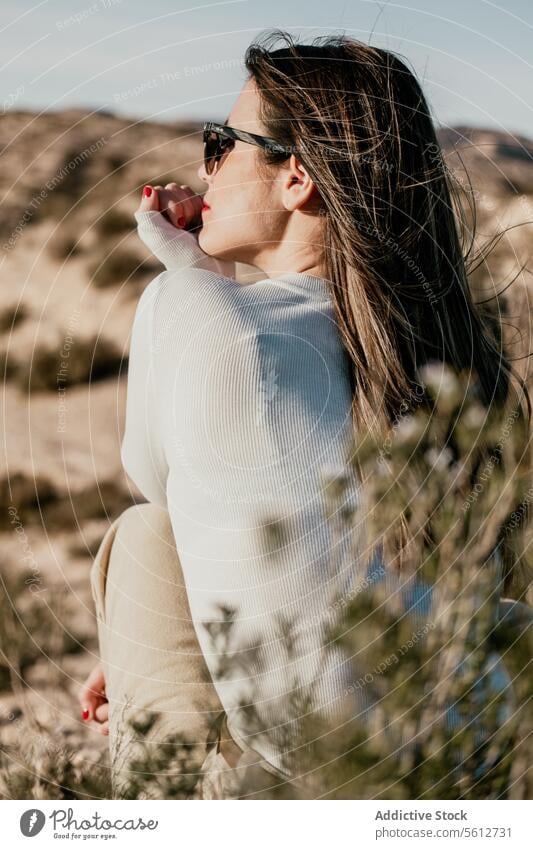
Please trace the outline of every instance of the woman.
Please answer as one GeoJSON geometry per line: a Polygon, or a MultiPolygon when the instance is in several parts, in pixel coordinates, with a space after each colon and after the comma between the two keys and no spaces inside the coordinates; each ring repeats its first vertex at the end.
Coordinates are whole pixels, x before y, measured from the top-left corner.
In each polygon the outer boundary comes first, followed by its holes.
{"type": "MultiPolygon", "coordinates": [[[[332,650],[324,654],[321,637],[333,599],[366,574],[370,558],[361,527],[348,539],[335,539],[325,518],[323,486],[331,469],[343,466],[352,435],[391,426],[415,396],[416,370],[431,359],[475,371],[484,403],[503,402],[513,390],[510,364],[471,299],[445,168],[426,101],[415,76],[396,55],[343,37],[318,38],[312,45],[296,45],[288,34],[274,32],[248,49],[245,60],[249,77],[224,125],[208,125],[204,136],[205,160],[197,174],[208,185],[205,197],[177,184],[146,187],[137,218],[140,236],[167,268],[142,293],[133,326],[122,459],[126,470],[150,503],[131,508],[113,523],[102,543],[91,574],[99,621],[102,660],[87,681],[80,697],[85,720],[95,720],[110,737],[116,762],[119,718],[127,705],[163,711],[163,732],[182,728],[201,742],[214,715],[221,720],[203,770],[202,798],[230,798],[245,767],[253,770],[258,789],[296,776],[291,753],[300,717],[312,708],[338,718],[362,709],[346,687],[352,676],[347,660],[332,650]],[[265,277],[249,286],[234,280],[235,261],[257,266],[265,277]],[[290,532],[279,534],[278,518],[290,532]],[[286,45],[272,49],[279,36],[286,45]]],[[[346,496],[357,505],[358,486],[355,480],[346,496]]]]}

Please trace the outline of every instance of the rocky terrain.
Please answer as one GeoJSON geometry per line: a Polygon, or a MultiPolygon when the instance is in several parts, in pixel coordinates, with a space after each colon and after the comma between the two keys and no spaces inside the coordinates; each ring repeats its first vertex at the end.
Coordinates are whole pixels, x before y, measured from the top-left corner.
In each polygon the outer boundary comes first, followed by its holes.
{"type": "MultiPolygon", "coordinates": [[[[144,286],[160,269],[136,237],[133,216],[143,184],[175,181],[202,188],[196,174],[201,148],[200,125],[166,125],[139,121],[134,124],[103,112],[70,111],[41,114],[10,111],[0,117],[0,264],[0,361],[4,374],[2,420],[4,437],[0,459],[0,551],[3,592],[0,632],[0,736],[5,744],[21,735],[20,716],[31,717],[36,726],[55,727],[90,758],[105,746],[105,740],[82,725],[73,694],[96,658],[96,627],[88,579],[91,558],[110,521],[134,500],[142,500],[121,469],[119,451],[123,422],[129,335],[137,300],[144,286]]],[[[533,141],[486,130],[459,127],[440,132],[448,164],[463,189],[463,202],[476,201],[479,246],[495,233],[509,227],[486,263],[472,271],[471,284],[476,300],[484,300],[514,281],[499,301],[509,324],[509,338],[517,359],[529,351],[531,273],[520,266],[531,265],[533,226],[533,217],[533,141]]],[[[518,359],[516,364],[524,375],[529,361],[518,359]]],[[[241,265],[238,273],[250,275],[251,269],[241,265]]]]}

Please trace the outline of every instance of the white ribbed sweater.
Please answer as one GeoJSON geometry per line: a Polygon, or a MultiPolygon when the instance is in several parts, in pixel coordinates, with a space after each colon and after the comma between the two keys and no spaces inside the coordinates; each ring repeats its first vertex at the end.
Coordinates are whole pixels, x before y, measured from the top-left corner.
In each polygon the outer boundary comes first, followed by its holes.
{"type": "MultiPolygon", "coordinates": [[[[349,598],[370,580],[385,580],[392,592],[400,588],[378,559],[370,565],[361,524],[342,540],[326,518],[323,484],[332,471],[343,467],[351,434],[351,400],[347,361],[336,324],[327,280],[290,271],[245,287],[234,280],[235,264],[215,260],[201,251],[194,233],[176,230],[157,212],[136,213],[139,236],[168,269],[149,284],[140,298],[133,326],[129,365],[125,432],[122,444],[122,465],[147,499],[168,508],[196,632],[235,739],[260,753],[272,770],[291,777],[290,740],[305,709],[297,700],[311,694],[313,706],[331,718],[350,717],[372,707],[370,689],[354,687],[355,666],[335,648],[322,649],[322,626],[332,622],[340,600],[349,598]],[[229,646],[220,637],[213,642],[204,623],[215,625],[224,619],[221,606],[235,611],[229,646]],[[243,705],[254,704],[266,734],[251,736],[243,705]],[[287,536],[265,533],[274,517],[285,522],[287,536]],[[231,677],[220,667],[228,651],[233,657],[231,677]],[[285,624],[287,620],[296,626],[289,639],[285,624]]],[[[425,620],[431,607],[425,585],[408,591],[405,605],[425,620]]],[[[488,659],[494,688],[506,692],[512,712],[512,694],[506,669],[498,657],[488,659]]],[[[352,478],[346,497],[352,506],[358,504],[359,483],[352,478]]],[[[453,725],[458,721],[451,710],[445,720],[453,725]]],[[[486,691],[480,686],[480,712],[486,691]]]]}
{"type": "MultiPolygon", "coordinates": [[[[350,589],[362,568],[352,540],[338,540],[326,518],[322,487],[331,470],[343,466],[351,427],[351,398],[346,357],[336,324],[326,279],[291,271],[244,287],[233,278],[234,265],[206,256],[192,232],[176,230],[157,212],[136,213],[139,236],[167,268],[144,289],[135,316],[130,349],[125,430],[121,462],[147,500],[166,506],[169,511],[197,636],[235,738],[248,743],[285,776],[291,773],[283,754],[289,747],[286,734],[297,727],[297,709],[289,707],[296,680],[311,687],[315,704],[328,713],[353,709],[345,704],[353,677],[338,650],[321,655],[321,628],[332,612],[330,601],[350,589]],[[230,650],[236,652],[241,666],[227,680],[221,672],[223,642],[214,645],[203,623],[222,620],[221,604],[235,611],[230,650]],[[254,703],[268,735],[249,737],[240,703],[254,703]],[[295,621],[295,656],[290,658],[284,620],[295,621]],[[271,519],[282,519],[288,532],[281,540],[269,531],[271,519]]],[[[347,496],[355,505],[358,491],[355,481],[347,496]]]]}

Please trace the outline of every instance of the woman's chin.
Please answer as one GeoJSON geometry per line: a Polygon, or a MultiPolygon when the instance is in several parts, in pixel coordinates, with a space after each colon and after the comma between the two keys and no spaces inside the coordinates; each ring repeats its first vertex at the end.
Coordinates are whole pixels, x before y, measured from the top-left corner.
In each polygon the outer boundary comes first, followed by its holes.
{"type": "Polygon", "coordinates": [[[208,255],[221,260],[225,259],[226,245],[220,245],[212,232],[210,235],[208,230],[204,225],[200,230],[198,236],[198,243],[200,248],[208,255]]]}
{"type": "Polygon", "coordinates": [[[209,237],[207,233],[206,234],[206,229],[205,224],[199,231],[198,239],[198,243],[201,249],[206,253],[211,255],[211,252],[209,248],[209,237]]]}

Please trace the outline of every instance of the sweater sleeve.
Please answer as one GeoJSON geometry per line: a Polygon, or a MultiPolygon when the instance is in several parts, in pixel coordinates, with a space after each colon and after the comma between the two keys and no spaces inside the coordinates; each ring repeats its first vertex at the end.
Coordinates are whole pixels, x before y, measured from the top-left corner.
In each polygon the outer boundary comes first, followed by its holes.
{"type": "Polygon", "coordinates": [[[198,236],[196,232],[177,229],[159,211],[148,211],[146,212],[136,212],[137,229],[139,237],[160,262],[170,271],[191,267],[213,272],[228,277],[235,277],[236,270],[234,261],[220,260],[205,253],[198,244],[198,236]]]}
{"type": "Polygon", "coordinates": [[[163,272],[146,287],[139,300],[132,329],[128,370],[125,427],[121,448],[121,458],[124,469],[147,500],[167,507],[166,486],[169,471],[158,421],[153,362],[153,315],[154,305],[163,272]]]}

